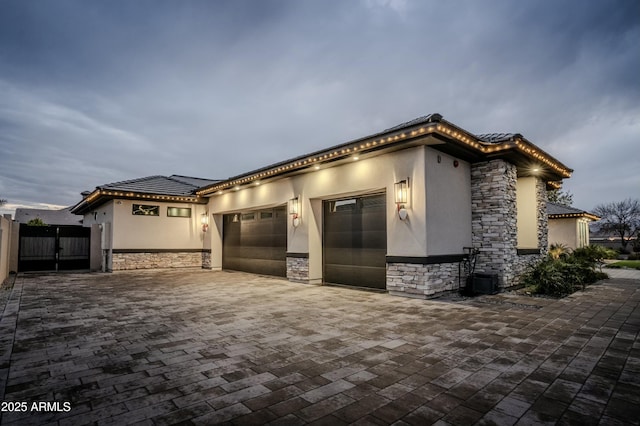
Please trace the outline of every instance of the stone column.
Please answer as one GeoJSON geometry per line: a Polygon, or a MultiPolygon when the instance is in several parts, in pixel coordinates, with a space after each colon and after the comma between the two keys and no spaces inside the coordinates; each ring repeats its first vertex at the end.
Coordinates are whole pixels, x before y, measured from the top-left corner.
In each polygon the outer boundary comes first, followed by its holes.
{"type": "Polygon", "coordinates": [[[538,230],[538,246],[540,250],[540,254],[543,256],[548,253],[548,225],[547,202],[547,196],[546,183],[541,179],[537,179],[536,184],[537,208],[538,230]]]}
{"type": "Polygon", "coordinates": [[[473,246],[480,249],[477,259],[475,272],[498,274],[500,287],[511,286],[514,277],[511,266],[516,262],[517,256],[516,184],[517,178],[517,166],[500,159],[471,165],[472,220],[472,238],[473,246]]]}
{"type": "Polygon", "coordinates": [[[474,247],[480,248],[475,272],[497,274],[501,288],[510,287],[518,284],[520,276],[528,266],[540,260],[548,252],[548,218],[546,208],[546,183],[541,179],[536,179],[537,250],[522,250],[519,254],[517,244],[517,216],[516,193],[517,171],[516,166],[503,160],[492,160],[492,161],[474,164],[471,171],[472,201],[472,239],[474,247]]]}

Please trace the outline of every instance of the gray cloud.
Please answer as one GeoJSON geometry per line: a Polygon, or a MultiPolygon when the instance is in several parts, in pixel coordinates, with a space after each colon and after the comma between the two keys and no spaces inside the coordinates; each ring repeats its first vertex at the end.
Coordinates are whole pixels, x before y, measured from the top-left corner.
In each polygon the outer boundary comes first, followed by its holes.
{"type": "Polygon", "coordinates": [[[284,1],[173,2],[155,1],[84,2],[78,1],[32,2],[4,1],[0,24],[0,195],[17,204],[41,203],[68,205],[79,201],[79,192],[104,183],[155,174],[182,174],[219,179],[364,135],[434,111],[472,132],[518,131],[577,171],[566,183],[578,207],[589,209],[600,202],[640,196],[639,166],[640,92],[637,75],[640,70],[640,4],[636,1],[462,1],[454,2],[381,0],[304,2],[284,1]]]}

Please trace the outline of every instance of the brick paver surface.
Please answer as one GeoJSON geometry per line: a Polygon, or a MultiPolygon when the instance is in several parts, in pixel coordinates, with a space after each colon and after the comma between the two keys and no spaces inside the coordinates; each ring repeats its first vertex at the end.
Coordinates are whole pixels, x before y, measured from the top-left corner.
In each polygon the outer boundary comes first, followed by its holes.
{"type": "Polygon", "coordinates": [[[2,423],[75,425],[170,424],[381,424],[416,425],[433,424],[639,424],[640,415],[640,280],[610,279],[559,301],[505,294],[466,300],[423,301],[336,287],[306,285],[241,273],[188,270],[164,270],[103,274],[19,275],[0,323],[0,390],[3,402],[2,423]]]}

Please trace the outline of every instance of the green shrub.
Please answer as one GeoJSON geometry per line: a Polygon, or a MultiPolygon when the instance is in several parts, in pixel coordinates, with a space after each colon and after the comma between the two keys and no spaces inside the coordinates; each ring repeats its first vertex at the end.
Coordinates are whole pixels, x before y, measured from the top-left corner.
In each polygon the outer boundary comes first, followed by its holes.
{"type": "Polygon", "coordinates": [[[567,246],[563,244],[559,243],[555,243],[550,245],[549,250],[549,256],[555,259],[565,258],[571,254],[571,249],[567,246]]]}
{"type": "Polygon", "coordinates": [[[585,289],[586,285],[594,283],[599,280],[609,278],[606,274],[596,270],[596,266],[602,264],[603,257],[608,250],[594,245],[580,249],[576,249],[572,254],[563,254],[557,257],[553,254],[548,255],[544,260],[530,267],[523,277],[523,283],[527,286],[534,286],[536,293],[559,297],[567,295],[579,288],[585,289]]]}
{"type": "Polygon", "coordinates": [[[549,257],[535,265],[526,272],[523,278],[523,283],[527,286],[533,286],[536,293],[558,296],[569,294],[573,291],[574,284],[565,279],[564,262],[561,260],[549,257]]]}
{"type": "Polygon", "coordinates": [[[615,250],[609,249],[605,247],[596,245],[591,245],[583,247],[574,250],[573,255],[578,258],[590,261],[595,262],[601,261],[605,259],[614,259],[617,257],[617,253],[615,250]]]}

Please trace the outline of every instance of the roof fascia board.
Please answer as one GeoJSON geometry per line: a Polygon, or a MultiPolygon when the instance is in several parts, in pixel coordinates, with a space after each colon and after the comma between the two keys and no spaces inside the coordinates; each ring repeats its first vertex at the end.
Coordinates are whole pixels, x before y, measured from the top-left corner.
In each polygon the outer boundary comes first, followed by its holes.
{"type": "Polygon", "coordinates": [[[207,200],[197,196],[191,196],[169,195],[142,192],[122,191],[116,191],[106,190],[98,188],[86,197],[79,203],[70,209],[74,214],[82,214],[112,199],[125,199],[143,201],[170,202],[181,203],[206,204],[207,200]]]}
{"type": "Polygon", "coordinates": [[[504,158],[508,152],[517,152],[535,161],[540,161],[553,169],[549,180],[559,180],[570,177],[572,171],[553,157],[517,134],[510,140],[498,143],[483,142],[473,134],[443,119],[440,114],[432,114],[426,121],[415,123],[408,122],[406,127],[395,127],[388,131],[381,132],[318,151],[266,166],[201,188],[196,191],[197,196],[210,196],[214,193],[240,187],[262,181],[288,177],[309,169],[311,166],[325,164],[347,159],[355,155],[378,155],[382,153],[381,147],[405,145],[427,136],[434,136],[448,143],[455,143],[486,158],[504,158]]]}

